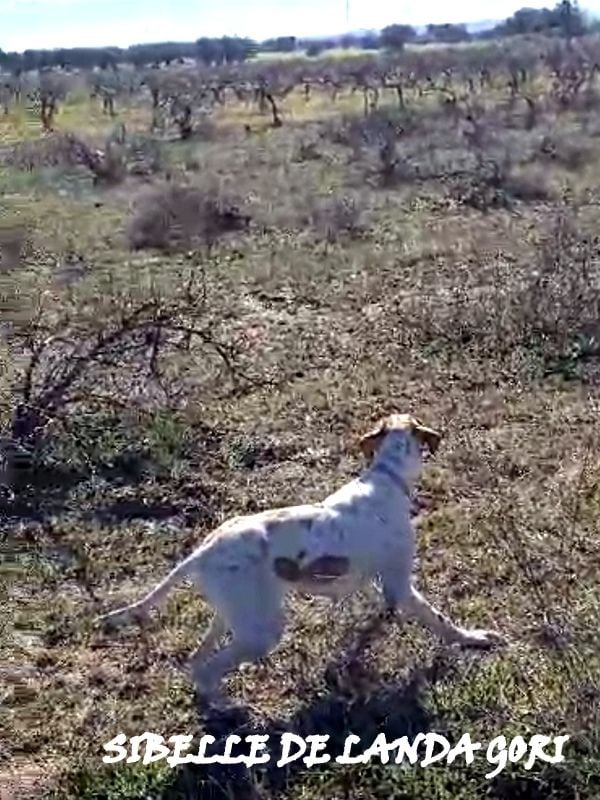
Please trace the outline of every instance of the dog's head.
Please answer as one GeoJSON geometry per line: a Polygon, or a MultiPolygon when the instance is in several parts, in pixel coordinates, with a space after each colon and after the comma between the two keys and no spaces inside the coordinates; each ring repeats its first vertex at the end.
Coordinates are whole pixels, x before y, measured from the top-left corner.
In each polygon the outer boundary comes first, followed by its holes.
{"type": "Polygon", "coordinates": [[[394,413],[380,419],[372,429],[360,437],[359,446],[364,456],[370,461],[380,447],[388,433],[395,431],[402,431],[410,434],[420,446],[428,449],[431,454],[435,453],[442,437],[441,433],[424,425],[420,420],[409,414],[402,414],[394,413]]]}

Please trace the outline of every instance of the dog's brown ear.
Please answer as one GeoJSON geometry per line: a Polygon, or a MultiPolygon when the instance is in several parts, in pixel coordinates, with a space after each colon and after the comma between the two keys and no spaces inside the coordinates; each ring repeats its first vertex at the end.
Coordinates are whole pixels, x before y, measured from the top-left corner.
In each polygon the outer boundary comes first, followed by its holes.
{"type": "Polygon", "coordinates": [[[436,452],[439,446],[442,436],[441,432],[432,429],[424,425],[419,421],[415,419],[413,429],[414,434],[418,441],[428,448],[432,455],[436,452]]]}
{"type": "Polygon", "coordinates": [[[378,449],[384,438],[387,432],[387,421],[383,418],[370,430],[361,436],[358,443],[363,455],[370,460],[378,449]]]}

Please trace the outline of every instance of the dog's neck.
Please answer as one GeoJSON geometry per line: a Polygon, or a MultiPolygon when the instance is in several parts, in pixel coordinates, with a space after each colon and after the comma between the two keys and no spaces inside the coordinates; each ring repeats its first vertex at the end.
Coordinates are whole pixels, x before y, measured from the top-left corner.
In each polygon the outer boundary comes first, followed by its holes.
{"type": "Polygon", "coordinates": [[[405,433],[397,431],[393,431],[388,434],[375,455],[371,466],[368,472],[372,475],[380,473],[387,476],[394,484],[400,488],[407,497],[411,497],[416,479],[420,471],[421,465],[418,451],[412,449],[405,433]]]}

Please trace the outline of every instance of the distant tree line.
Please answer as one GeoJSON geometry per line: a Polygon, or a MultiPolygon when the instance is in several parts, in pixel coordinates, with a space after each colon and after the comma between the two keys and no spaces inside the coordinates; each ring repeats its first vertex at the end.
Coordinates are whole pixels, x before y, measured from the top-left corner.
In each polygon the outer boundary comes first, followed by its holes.
{"type": "Polygon", "coordinates": [[[585,17],[575,0],[562,0],[553,9],[545,8],[537,9],[525,7],[517,11],[510,17],[490,31],[491,35],[500,36],[537,33],[569,36],[579,36],[591,30],[594,26],[585,17]]]}
{"type": "Polygon", "coordinates": [[[424,33],[418,34],[415,29],[407,25],[391,25],[381,30],[379,46],[389,49],[401,49],[406,44],[413,41],[426,42],[454,43],[476,39],[487,39],[522,34],[534,34],[559,35],[567,37],[579,36],[599,29],[598,23],[587,19],[580,9],[576,0],[561,0],[552,8],[535,9],[526,7],[519,10],[498,25],[477,33],[470,33],[465,24],[429,24],[424,33]]]}
{"type": "Polygon", "coordinates": [[[166,65],[192,59],[208,65],[240,63],[252,58],[258,51],[289,53],[302,50],[310,56],[316,56],[327,49],[338,48],[401,50],[409,42],[436,42],[448,44],[475,39],[487,39],[520,34],[541,34],[571,37],[598,30],[599,24],[586,18],[575,0],[561,0],[555,7],[536,9],[524,7],[495,27],[476,33],[469,32],[465,24],[430,24],[422,32],[407,24],[392,24],[379,31],[350,33],[337,37],[298,39],[294,36],[283,36],[258,42],[241,37],[200,38],[194,42],[166,42],[136,45],[126,48],[109,47],[95,48],[62,48],[50,50],[26,50],[21,53],[0,51],[0,68],[16,73],[60,67],[64,69],[81,68],[117,69],[118,64],[129,63],[135,66],[166,65]]]}
{"type": "Polygon", "coordinates": [[[164,42],[136,45],[125,48],[112,47],[92,48],[61,48],[49,50],[26,50],[21,53],[0,51],[0,67],[15,73],[59,67],[64,69],[77,68],[90,69],[96,67],[103,69],[116,68],[118,64],[131,64],[135,66],[144,66],[176,63],[191,59],[211,64],[235,63],[245,61],[257,52],[258,46],[252,39],[234,37],[208,38],[204,37],[194,42],[164,42]]]}

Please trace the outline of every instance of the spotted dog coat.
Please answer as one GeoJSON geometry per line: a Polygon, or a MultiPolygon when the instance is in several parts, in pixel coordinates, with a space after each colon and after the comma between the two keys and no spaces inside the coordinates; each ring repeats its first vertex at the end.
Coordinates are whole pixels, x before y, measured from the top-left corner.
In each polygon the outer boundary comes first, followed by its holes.
{"type": "Polygon", "coordinates": [[[200,696],[216,702],[223,677],[243,663],[257,661],[276,648],[284,631],[283,597],[291,590],[339,599],[379,578],[387,609],[402,608],[446,641],[475,646],[489,646],[502,640],[493,632],[461,628],[433,607],[413,585],[412,574],[415,552],[415,536],[410,513],[411,492],[422,467],[423,447],[434,453],[442,436],[408,414],[393,414],[382,420],[360,439],[360,446],[369,463],[363,473],[317,504],[295,506],[232,518],[215,530],[184,560],[143,599],[100,618],[113,624],[146,617],[149,608],[163,600],[172,588],[186,578],[191,580],[216,612],[209,631],[191,659],[191,674],[200,696]],[[233,635],[229,644],[214,650],[228,630],[233,635]]]}

